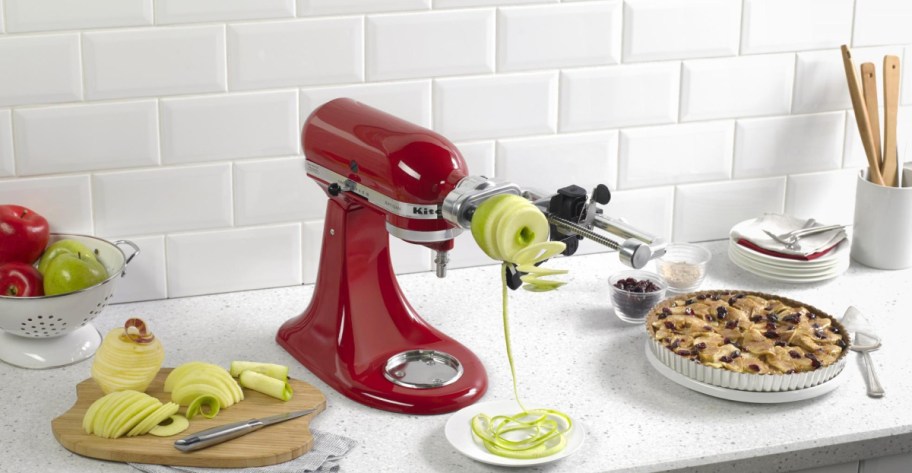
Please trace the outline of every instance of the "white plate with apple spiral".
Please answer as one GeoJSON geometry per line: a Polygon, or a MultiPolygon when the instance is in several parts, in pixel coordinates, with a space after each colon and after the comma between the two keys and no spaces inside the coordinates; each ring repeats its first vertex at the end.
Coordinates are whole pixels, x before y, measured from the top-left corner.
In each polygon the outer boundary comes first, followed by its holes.
{"type": "Polygon", "coordinates": [[[502,457],[489,452],[480,441],[473,435],[470,425],[472,418],[478,414],[499,415],[514,414],[522,410],[515,400],[503,400],[478,403],[466,407],[458,411],[449,418],[445,426],[445,435],[450,444],[458,451],[468,457],[480,462],[493,465],[509,467],[527,467],[549,463],[568,457],[577,451],[583,445],[587,433],[584,424],[573,418],[573,427],[567,435],[567,443],[564,449],[552,455],[535,459],[517,459],[502,457]]]}

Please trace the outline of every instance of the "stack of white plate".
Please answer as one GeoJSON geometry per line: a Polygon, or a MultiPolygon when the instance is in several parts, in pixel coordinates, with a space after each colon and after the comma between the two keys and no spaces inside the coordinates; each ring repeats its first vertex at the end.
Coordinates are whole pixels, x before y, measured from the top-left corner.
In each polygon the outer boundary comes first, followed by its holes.
{"type": "Polygon", "coordinates": [[[807,283],[821,281],[833,278],[840,275],[846,271],[850,264],[850,245],[847,239],[842,241],[834,248],[824,255],[812,260],[801,260],[774,256],[758,252],[739,244],[731,238],[729,242],[728,255],[732,262],[743,269],[759,276],[780,281],[794,283],[807,283]]]}

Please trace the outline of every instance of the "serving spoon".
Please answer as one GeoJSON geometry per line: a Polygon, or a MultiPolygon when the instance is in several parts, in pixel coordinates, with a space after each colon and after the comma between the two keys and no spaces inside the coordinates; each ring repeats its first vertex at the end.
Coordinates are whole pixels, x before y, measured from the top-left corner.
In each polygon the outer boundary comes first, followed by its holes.
{"type": "Polygon", "coordinates": [[[870,352],[879,349],[881,345],[881,341],[880,337],[873,333],[867,325],[866,320],[862,313],[855,306],[850,306],[847,310],[843,318],[843,323],[850,331],[854,332],[854,337],[853,342],[850,347],[851,350],[861,353],[864,359],[865,373],[867,384],[867,392],[868,396],[878,398],[884,396],[885,392],[874,370],[873,362],[870,356],[870,352]]]}
{"type": "Polygon", "coordinates": [[[873,363],[869,353],[880,348],[881,342],[879,337],[864,332],[856,331],[854,335],[854,342],[851,346],[851,350],[862,353],[864,360],[868,390],[867,391],[868,396],[878,398],[884,396],[885,392],[875,372],[873,363]]]}

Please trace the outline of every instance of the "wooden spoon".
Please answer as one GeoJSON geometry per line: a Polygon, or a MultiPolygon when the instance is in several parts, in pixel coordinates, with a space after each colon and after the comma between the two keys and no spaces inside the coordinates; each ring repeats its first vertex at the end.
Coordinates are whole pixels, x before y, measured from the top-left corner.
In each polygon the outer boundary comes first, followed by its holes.
{"type": "Polygon", "coordinates": [[[898,166],[897,143],[897,123],[898,101],[900,89],[900,66],[899,57],[889,55],[884,57],[883,73],[884,103],[884,134],[883,165],[882,172],[884,181],[887,186],[899,186],[898,179],[898,166]]]}
{"type": "Polygon", "coordinates": [[[858,128],[869,166],[869,180],[874,183],[880,185],[884,185],[883,179],[880,168],[880,164],[875,153],[874,146],[874,140],[871,128],[870,121],[865,103],[861,86],[855,72],[855,68],[849,51],[847,45],[842,45],[841,49],[847,81],[858,128]]]}

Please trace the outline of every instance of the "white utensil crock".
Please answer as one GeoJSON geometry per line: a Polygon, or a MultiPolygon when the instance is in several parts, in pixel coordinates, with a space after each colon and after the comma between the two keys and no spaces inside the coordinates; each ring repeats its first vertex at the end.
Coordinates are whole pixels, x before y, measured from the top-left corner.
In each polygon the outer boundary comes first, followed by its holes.
{"type": "MultiPolygon", "coordinates": [[[[912,187],[888,187],[875,184],[867,180],[867,171],[863,171],[858,175],[855,205],[853,237],[851,252],[852,259],[872,268],[893,270],[912,267],[912,187]]],[[[912,186],[912,169],[903,168],[902,183],[906,186],[912,186]]]]}

